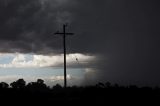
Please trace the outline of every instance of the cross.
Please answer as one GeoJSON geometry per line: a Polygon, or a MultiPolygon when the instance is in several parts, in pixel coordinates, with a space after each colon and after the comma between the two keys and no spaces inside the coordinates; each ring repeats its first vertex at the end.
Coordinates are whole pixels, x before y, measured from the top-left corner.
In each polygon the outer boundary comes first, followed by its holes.
{"type": "Polygon", "coordinates": [[[67,24],[64,24],[63,27],[63,32],[61,33],[58,31],[54,34],[58,35],[56,34],[61,35],[62,35],[63,39],[63,44],[64,58],[64,88],[68,87],[67,86],[67,80],[66,76],[67,78],[66,71],[66,35],[74,35],[74,33],[67,33],[66,30],[67,24]]]}

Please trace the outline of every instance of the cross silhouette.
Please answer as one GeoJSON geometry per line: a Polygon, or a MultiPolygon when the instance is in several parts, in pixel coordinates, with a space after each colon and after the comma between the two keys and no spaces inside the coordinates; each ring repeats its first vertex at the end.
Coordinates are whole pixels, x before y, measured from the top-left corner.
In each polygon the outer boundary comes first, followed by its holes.
{"type": "Polygon", "coordinates": [[[66,32],[66,27],[69,25],[65,24],[63,26],[63,32],[62,33],[58,31],[54,34],[58,35],[62,35],[63,39],[63,44],[64,58],[64,88],[68,87],[67,86],[67,79],[66,66],[66,35],[74,35],[74,33],[70,33],[66,32]]]}

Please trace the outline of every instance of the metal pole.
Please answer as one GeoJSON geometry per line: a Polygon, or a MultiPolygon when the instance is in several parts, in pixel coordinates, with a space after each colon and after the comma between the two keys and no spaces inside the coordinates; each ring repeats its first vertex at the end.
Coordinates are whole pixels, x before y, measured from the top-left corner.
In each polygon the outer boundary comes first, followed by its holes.
{"type": "Polygon", "coordinates": [[[67,86],[67,81],[66,68],[66,37],[65,33],[66,35],[65,27],[67,26],[63,25],[63,29],[64,33],[63,37],[63,41],[64,55],[64,88],[68,87],[67,86]]]}
{"type": "Polygon", "coordinates": [[[63,27],[63,32],[59,32],[59,31],[54,34],[62,35],[63,39],[63,44],[64,58],[64,88],[68,87],[67,86],[67,76],[66,72],[67,74],[66,69],[66,35],[74,35],[74,33],[67,33],[66,30],[67,25],[64,24],[63,27]]]}

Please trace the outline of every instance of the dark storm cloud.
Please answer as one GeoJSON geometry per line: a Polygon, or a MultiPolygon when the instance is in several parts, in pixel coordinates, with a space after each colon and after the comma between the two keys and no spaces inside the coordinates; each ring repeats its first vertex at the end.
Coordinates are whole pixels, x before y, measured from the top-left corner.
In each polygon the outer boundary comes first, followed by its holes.
{"type": "Polygon", "coordinates": [[[70,23],[70,13],[66,10],[65,10],[67,3],[66,3],[62,0],[59,1],[55,0],[5,0],[1,0],[0,3],[0,39],[1,43],[0,50],[2,52],[26,52],[47,53],[52,51],[53,53],[53,50],[58,51],[61,45],[60,43],[59,45],[59,38],[55,38],[54,39],[53,34],[58,28],[57,28],[59,24],[61,24],[66,21],[70,23]]]}
{"type": "Polygon", "coordinates": [[[68,45],[68,52],[73,52],[90,54],[98,56],[99,60],[90,64],[93,70],[98,70],[91,74],[95,75],[94,79],[100,81],[104,81],[108,80],[113,82],[145,84],[160,84],[159,79],[160,74],[159,70],[160,70],[159,64],[160,56],[159,42],[160,38],[159,36],[160,32],[159,30],[160,26],[159,1],[157,0],[87,0],[19,0],[0,0],[0,52],[23,52],[48,53],[57,52],[61,51],[61,38],[51,35],[57,30],[61,30],[60,25],[65,22],[71,23],[71,25],[68,29],[71,31],[76,33],[76,35],[67,39],[68,45]]]}
{"type": "MultiPolygon", "coordinates": [[[[160,32],[159,30],[160,26],[159,1],[157,0],[110,0],[94,1],[89,0],[85,1],[81,1],[80,4],[84,7],[77,10],[76,16],[79,21],[75,23],[80,30],[81,31],[77,31],[81,35],[76,38],[80,40],[71,41],[82,45],[76,45],[78,49],[79,51],[84,52],[90,53],[100,54],[101,59],[96,64],[97,68],[94,69],[99,71],[94,71],[95,77],[93,77],[99,81],[104,81],[109,80],[107,81],[117,82],[125,84],[130,83],[142,85],[143,84],[153,85],[160,84],[159,80],[160,72],[159,73],[160,68],[159,64],[160,55],[159,42],[160,38],[159,36],[160,32]]],[[[75,49],[76,47],[71,47],[75,49]]]]}
{"type": "MultiPolygon", "coordinates": [[[[1,16],[0,17],[0,28],[1,52],[26,52],[47,53],[61,51],[62,44],[60,43],[62,39],[59,37],[53,35],[54,32],[58,30],[62,30],[60,26],[64,23],[67,22],[72,24],[72,27],[70,27],[70,30],[76,32],[76,36],[68,38],[69,46],[69,52],[79,52],[90,53],[94,52],[95,44],[96,44],[95,40],[99,39],[99,42],[101,42],[101,37],[97,37],[97,34],[100,30],[96,28],[101,28],[105,29],[105,26],[100,26],[101,24],[100,22],[98,27],[97,24],[91,25],[95,22],[95,18],[103,17],[101,15],[101,11],[105,16],[105,3],[102,8],[96,10],[96,5],[100,6],[103,3],[87,1],[69,0],[27,0],[29,1],[23,0],[1,0],[0,7],[0,12],[1,16]],[[80,44],[84,41],[84,45],[80,44]],[[88,39],[91,39],[89,44],[88,39]]],[[[104,24],[106,22],[104,17],[104,24]]],[[[103,34],[103,32],[100,33],[99,35],[103,34]]]]}

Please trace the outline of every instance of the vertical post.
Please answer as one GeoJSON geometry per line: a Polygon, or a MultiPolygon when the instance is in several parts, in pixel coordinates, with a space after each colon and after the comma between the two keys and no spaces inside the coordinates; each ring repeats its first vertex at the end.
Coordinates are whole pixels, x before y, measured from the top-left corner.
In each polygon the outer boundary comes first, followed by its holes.
{"type": "Polygon", "coordinates": [[[63,27],[63,32],[60,32],[58,31],[54,34],[58,35],[56,34],[61,35],[62,35],[63,39],[63,45],[64,59],[64,88],[68,87],[67,86],[67,78],[66,65],[66,35],[74,35],[74,33],[72,33],[66,32],[66,27],[68,26],[64,24],[63,27]]]}
{"type": "Polygon", "coordinates": [[[64,55],[64,88],[68,87],[67,86],[67,79],[66,76],[67,78],[66,71],[66,35],[65,35],[66,33],[65,29],[66,25],[63,25],[63,33],[64,31],[63,37],[63,41],[64,55]]]}

